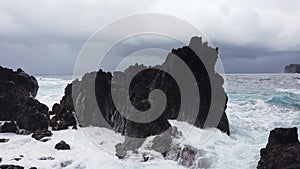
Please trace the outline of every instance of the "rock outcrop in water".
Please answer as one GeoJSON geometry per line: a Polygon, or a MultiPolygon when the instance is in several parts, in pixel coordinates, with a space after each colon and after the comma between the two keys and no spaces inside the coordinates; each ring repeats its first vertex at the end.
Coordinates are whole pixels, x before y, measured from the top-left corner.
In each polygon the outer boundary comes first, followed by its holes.
{"type": "Polygon", "coordinates": [[[47,129],[49,124],[48,107],[40,102],[34,98],[37,94],[38,89],[38,85],[37,81],[34,77],[27,74],[21,69],[14,71],[10,69],[4,68],[0,66],[0,121],[12,121],[8,124],[14,124],[16,121],[16,125],[9,128],[6,125],[1,127],[13,131],[11,132],[15,132],[16,128],[23,129],[32,132],[38,129],[47,129]]]}
{"type": "Polygon", "coordinates": [[[290,65],[286,65],[284,69],[284,73],[300,73],[300,64],[288,64],[290,65]]]}
{"type": "Polygon", "coordinates": [[[270,132],[270,134],[266,148],[261,149],[260,153],[261,157],[260,162],[259,160],[257,169],[299,169],[300,167],[300,144],[298,138],[297,128],[295,127],[293,128],[276,128],[270,132]]]}
{"type": "Polygon", "coordinates": [[[217,126],[221,131],[226,132],[229,136],[229,123],[225,112],[227,101],[227,96],[222,86],[224,82],[221,76],[215,72],[214,68],[217,58],[217,50],[208,46],[207,43],[202,43],[202,38],[193,37],[189,45],[179,49],[173,49],[163,64],[152,67],[146,67],[142,65],[131,66],[123,72],[116,72],[112,73],[103,71],[87,73],[82,77],[81,81],[77,80],[74,81],[66,87],[65,94],[60,103],[60,110],[55,118],[51,120],[51,125],[56,126],[58,121],[63,122],[69,126],[73,125],[72,112],[75,111],[81,126],[87,126],[92,125],[97,126],[111,128],[118,132],[130,137],[144,138],[153,135],[160,134],[168,129],[170,126],[168,119],[175,119],[188,122],[200,128],[217,126]],[[149,100],[149,93],[155,89],[159,89],[165,93],[167,102],[165,109],[158,118],[148,123],[139,123],[124,117],[124,114],[129,117],[128,113],[133,112],[133,107],[138,110],[145,111],[151,107],[149,100]],[[197,115],[194,117],[189,114],[189,110],[195,107],[193,100],[188,100],[198,93],[192,93],[189,86],[197,86],[198,88],[201,101],[197,110],[197,115]],[[187,72],[179,68],[174,60],[176,54],[190,69],[195,79],[195,83],[190,82],[186,76],[187,72]],[[182,94],[176,80],[172,75],[174,74],[181,78],[187,90],[185,94],[182,94]],[[220,114],[220,119],[212,120],[206,123],[210,109],[215,115],[220,114]],[[186,110],[183,114],[179,115],[179,110],[183,107],[181,101],[181,97],[189,98],[184,101],[186,110]],[[214,101],[214,105],[211,104],[213,88],[218,95],[214,101]],[[208,62],[204,64],[198,57],[197,54],[205,57],[208,62]],[[111,91],[116,91],[118,98],[114,101],[111,91]],[[131,106],[124,102],[129,95],[131,106]],[[123,93],[127,88],[126,84],[129,84],[129,93],[123,93]],[[124,105],[117,109],[115,104],[124,105]],[[166,72],[171,72],[171,75],[166,72]]]}
{"type": "Polygon", "coordinates": [[[65,94],[61,100],[59,105],[58,103],[57,103],[52,106],[52,111],[50,112],[55,115],[50,121],[50,126],[51,126],[53,130],[59,130],[68,129],[69,126],[73,126],[73,128],[76,128],[76,124],[77,124],[76,120],[73,114],[74,110],[74,107],[72,99],[72,86],[70,83],[65,89],[65,94]]]}

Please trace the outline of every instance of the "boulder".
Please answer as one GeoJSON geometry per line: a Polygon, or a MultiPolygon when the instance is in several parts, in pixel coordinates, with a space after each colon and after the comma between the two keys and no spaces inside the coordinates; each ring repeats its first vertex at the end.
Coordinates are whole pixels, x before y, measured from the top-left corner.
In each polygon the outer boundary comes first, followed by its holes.
{"type": "Polygon", "coordinates": [[[32,134],[32,138],[37,139],[35,140],[40,140],[45,137],[51,137],[52,136],[52,132],[46,129],[39,129],[33,132],[35,133],[32,134]]]}
{"type": "Polygon", "coordinates": [[[66,142],[62,140],[63,141],[61,141],[55,145],[55,149],[60,150],[70,150],[70,145],[66,143],[66,142]]]}
{"type": "Polygon", "coordinates": [[[300,144],[298,138],[297,128],[295,127],[293,128],[276,128],[270,132],[269,138],[268,141],[266,148],[262,148],[260,151],[260,155],[261,157],[257,167],[259,169],[280,169],[284,168],[289,169],[296,169],[300,168],[300,144]]]}

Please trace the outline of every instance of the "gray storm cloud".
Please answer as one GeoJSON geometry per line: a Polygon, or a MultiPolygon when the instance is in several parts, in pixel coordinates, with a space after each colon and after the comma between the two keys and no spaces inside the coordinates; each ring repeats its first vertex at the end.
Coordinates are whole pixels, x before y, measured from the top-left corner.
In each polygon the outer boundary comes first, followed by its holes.
{"type": "MultiPolygon", "coordinates": [[[[1,65],[13,68],[21,67],[30,73],[39,74],[71,74],[77,57],[85,42],[95,31],[114,20],[134,14],[147,12],[169,14],[190,22],[205,34],[215,46],[219,46],[220,54],[226,72],[281,72],[284,65],[290,63],[300,63],[300,41],[299,37],[300,31],[300,2],[296,0],[283,1],[267,0],[262,2],[258,0],[248,1],[230,0],[226,2],[222,0],[212,1],[207,0],[173,1],[169,0],[163,1],[102,1],[90,0],[90,1],[68,0],[63,1],[55,0],[38,1],[30,0],[26,1],[4,0],[0,2],[0,55],[1,65]]],[[[136,43],[127,44],[127,48],[139,48],[141,44],[146,45],[152,41],[140,41],[136,43]]],[[[170,47],[170,41],[162,41],[160,45],[170,47]]]]}

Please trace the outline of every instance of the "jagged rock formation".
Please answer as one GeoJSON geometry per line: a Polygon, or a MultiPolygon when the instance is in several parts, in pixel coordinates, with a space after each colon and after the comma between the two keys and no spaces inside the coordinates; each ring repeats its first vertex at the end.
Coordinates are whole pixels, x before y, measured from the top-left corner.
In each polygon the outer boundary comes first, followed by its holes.
{"type": "Polygon", "coordinates": [[[298,138],[297,128],[295,127],[293,128],[276,128],[270,132],[270,134],[266,148],[262,148],[260,152],[261,158],[259,162],[258,163],[258,169],[284,169],[282,168],[289,169],[299,169],[300,167],[300,144],[298,138]]]}
{"type": "Polygon", "coordinates": [[[59,105],[58,103],[57,103],[52,106],[52,109],[51,114],[55,115],[50,121],[50,125],[52,128],[52,130],[59,130],[68,129],[69,126],[73,126],[73,128],[76,128],[76,120],[73,114],[74,110],[74,107],[72,99],[72,86],[70,83],[65,89],[65,94],[61,100],[59,105]]]}
{"type": "MultiPolygon", "coordinates": [[[[87,126],[92,125],[97,126],[111,128],[118,132],[130,137],[144,138],[153,135],[160,134],[170,128],[169,119],[175,119],[188,122],[200,128],[207,127],[216,127],[229,135],[229,123],[225,112],[227,101],[227,96],[222,86],[224,82],[221,76],[215,72],[214,68],[217,58],[217,50],[208,46],[207,43],[202,43],[202,38],[193,37],[189,45],[179,49],[173,49],[167,58],[164,64],[152,67],[146,67],[142,65],[131,66],[123,72],[115,72],[113,73],[100,71],[85,74],[80,81],[76,80],[67,86],[65,90],[65,94],[61,101],[59,114],[68,118],[60,118],[56,116],[51,122],[52,126],[56,126],[56,121],[66,121],[63,123],[69,123],[67,126],[73,125],[72,112],[75,111],[81,126],[87,126]],[[150,97],[149,93],[157,88],[165,93],[167,103],[165,109],[157,119],[147,123],[140,123],[126,117],[135,116],[131,114],[135,109],[143,112],[151,108],[150,97]],[[190,82],[186,76],[187,72],[178,67],[175,57],[176,54],[190,69],[195,79],[194,83],[190,82]],[[189,110],[195,109],[195,102],[188,98],[193,98],[195,94],[199,94],[201,99],[200,106],[196,108],[197,113],[195,117],[189,114],[189,110]],[[174,79],[174,75],[181,78],[184,83],[185,93],[181,92],[176,79],[174,79]],[[220,119],[213,119],[207,120],[208,114],[211,109],[214,117],[220,115],[220,119]],[[190,86],[196,86],[200,93],[193,93],[190,86]],[[113,100],[112,90],[117,93],[117,100],[113,100]],[[219,94],[217,97],[212,98],[212,90],[219,94]],[[207,63],[204,63],[199,59],[199,55],[205,59],[207,63]],[[182,103],[181,96],[186,98],[184,107],[182,103]],[[125,101],[129,95],[130,107],[125,101]],[[186,109],[183,114],[179,114],[180,109],[186,109]],[[128,87],[126,84],[129,84],[129,93],[124,93],[128,87]],[[116,104],[123,106],[116,108],[116,104]],[[214,104],[211,103],[214,98],[214,104]]],[[[139,120],[145,120],[149,117],[146,116],[139,120]]],[[[165,102],[157,97],[158,102],[165,102]]]]}
{"type": "Polygon", "coordinates": [[[284,73],[300,73],[300,64],[288,64],[290,65],[286,65],[284,69],[284,73]]]}
{"type": "Polygon", "coordinates": [[[19,129],[24,129],[28,131],[32,132],[38,129],[43,129],[48,128],[49,120],[48,107],[40,102],[34,98],[36,96],[38,89],[38,85],[37,81],[34,77],[27,74],[21,69],[14,71],[10,69],[4,68],[0,66],[0,121],[11,121],[11,123],[7,123],[6,126],[2,126],[2,132],[6,132],[8,130],[15,133],[19,129]]]}

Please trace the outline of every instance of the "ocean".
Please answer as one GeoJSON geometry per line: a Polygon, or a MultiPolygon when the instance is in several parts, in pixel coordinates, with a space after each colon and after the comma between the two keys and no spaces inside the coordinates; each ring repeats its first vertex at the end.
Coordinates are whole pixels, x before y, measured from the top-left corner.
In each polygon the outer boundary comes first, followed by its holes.
{"type": "MultiPolygon", "coordinates": [[[[228,106],[226,111],[229,119],[231,134],[230,136],[218,131],[214,131],[213,135],[207,142],[201,142],[199,135],[207,134],[213,129],[200,129],[196,128],[185,136],[183,143],[195,147],[202,151],[201,155],[197,157],[199,161],[203,161],[201,168],[230,169],[255,169],[260,157],[260,149],[266,146],[268,140],[269,132],[276,127],[298,127],[299,131],[300,121],[300,74],[227,74],[223,76],[226,81],[224,87],[229,97],[228,106]]],[[[60,164],[69,160],[68,168],[133,168],[137,169],[142,168],[185,168],[178,165],[174,161],[161,159],[157,154],[156,160],[144,163],[136,163],[139,159],[134,157],[124,160],[118,160],[114,155],[114,145],[124,140],[123,136],[106,129],[98,129],[91,127],[86,129],[90,131],[87,135],[82,129],[76,130],[59,131],[53,135],[53,143],[63,138],[74,147],[72,152],[61,154],[52,150],[42,147],[41,143],[32,143],[26,138],[21,138],[7,134],[12,140],[18,148],[6,149],[1,153],[6,157],[14,157],[15,152],[27,154],[31,145],[40,147],[36,153],[28,156],[22,160],[15,163],[27,166],[35,164],[41,168],[60,168],[60,164]],[[53,156],[57,159],[45,163],[36,159],[42,156],[53,156]],[[86,141],[89,139],[93,141],[86,141]]],[[[63,95],[65,86],[73,80],[70,76],[38,76],[37,79],[40,87],[38,92],[37,99],[51,108],[54,103],[59,101],[63,95]]],[[[189,125],[185,123],[173,121],[171,123],[184,132],[189,125]]],[[[51,141],[46,143],[49,147],[53,146],[51,141]]],[[[3,150],[0,144],[1,151],[3,150]]]]}

